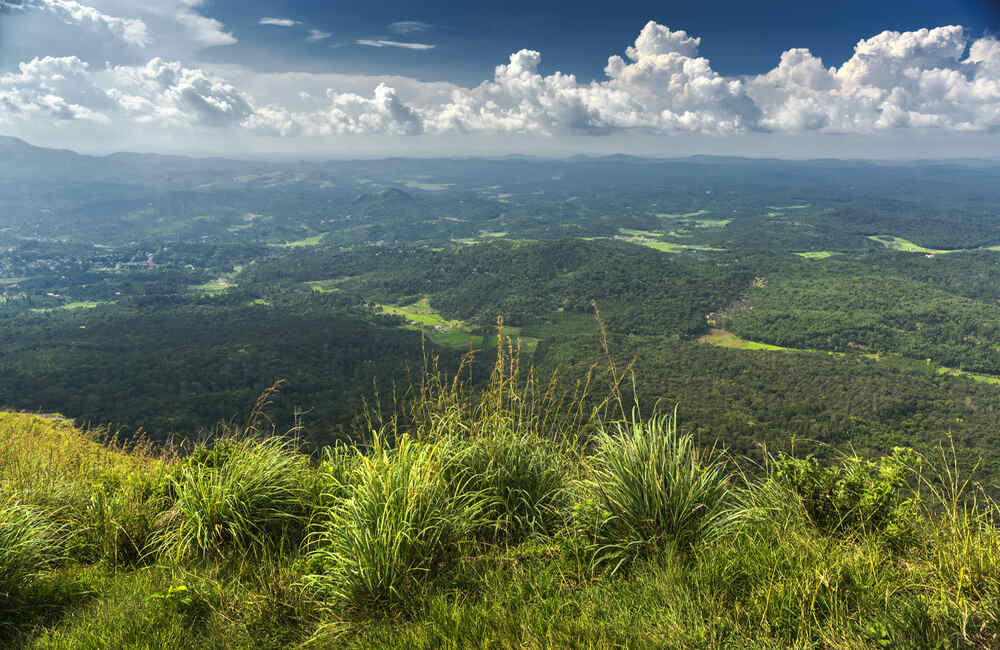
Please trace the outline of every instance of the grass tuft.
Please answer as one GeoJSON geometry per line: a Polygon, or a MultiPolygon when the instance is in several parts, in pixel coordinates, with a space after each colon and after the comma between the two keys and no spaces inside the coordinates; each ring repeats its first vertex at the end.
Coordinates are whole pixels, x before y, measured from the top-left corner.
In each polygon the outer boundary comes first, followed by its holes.
{"type": "Polygon", "coordinates": [[[718,530],[722,523],[730,481],[723,455],[715,449],[699,450],[691,436],[678,434],[675,410],[674,416],[662,415],[643,422],[634,417],[629,423],[615,422],[610,430],[602,430],[597,437],[597,452],[593,459],[592,475],[587,484],[604,517],[598,535],[599,548],[594,564],[610,566],[612,574],[643,557],[651,556],[670,546],[683,550],[691,547],[718,530]]]}
{"type": "Polygon", "coordinates": [[[168,477],[167,493],[172,505],[161,516],[153,542],[160,555],[177,562],[190,559],[221,558],[235,552],[258,553],[277,545],[290,544],[296,547],[304,532],[311,508],[310,485],[313,480],[307,457],[299,453],[289,439],[270,437],[262,439],[250,438],[243,439],[223,438],[210,445],[199,445],[190,456],[180,461],[168,477]]]}
{"type": "Polygon", "coordinates": [[[14,497],[0,495],[0,602],[16,597],[27,585],[30,580],[45,571],[64,555],[65,529],[52,521],[37,508],[21,503],[14,497]]]}
{"type": "Polygon", "coordinates": [[[376,434],[369,454],[359,454],[357,464],[349,470],[349,481],[340,485],[345,491],[343,498],[335,498],[329,513],[329,522],[311,542],[308,560],[313,573],[305,577],[303,584],[321,599],[338,601],[343,605],[369,611],[377,611],[382,608],[397,609],[412,603],[426,580],[439,573],[458,557],[460,546],[482,525],[486,500],[483,494],[471,490],[457,463],[460,453],[454,439],[445,438],[435,442],[420,442],[404,434],[392,448],[376,434]]]}

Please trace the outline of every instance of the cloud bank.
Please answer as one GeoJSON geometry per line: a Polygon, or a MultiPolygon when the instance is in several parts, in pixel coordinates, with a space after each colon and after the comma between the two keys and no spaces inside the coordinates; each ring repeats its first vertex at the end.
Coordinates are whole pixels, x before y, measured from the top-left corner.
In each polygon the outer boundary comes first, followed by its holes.
{"type": "MultiPolygon", "coordinates": [[[[153,56],[141,65],[92,64],[75,57],[36,57],[20,63],[16,71],[0,74],[0,125],[66,126],[77,122],[121,128],[137,125],[175,132],[217,129],[281,138],[308,136],[455,134],[507,134],[540,135],[632,133],[648,134],[868,134],[913,128],[943,132],[1000,132],[1000,42],[991,37],[971,39],[960,25],[905,32],[886,31],[858,42],[850,59],[830,67],[804,47],[783,51],[775,68],[758,75],[734,78],[718,74],[700,53],[701,38],[649,21],[624,53],[609,56],[602,80],[584,83],[568,72],[543,72],[541,52],[521,49],[495,68],[493,77],[474,87],[453,86],[443,99],[440,83],[424,94],[416,80],[400,86],[372,82],[367,93],[332,86],[317,94],[315,86],[262,102],[216,73],[168,57],[153,56]]],[[[152,25],[167,16],[202,48],[236,42],[223,25],[196,12],[202,0],[92,0],[100,9],[71,0],[31,0],[24,6],[58,15],[61,20],[114,38],[135,51],[153,47],[162,37],[152,25]],[[120,18],[110,11],[116,7],[134,7],[137,18],[120,18]]],[[[433,44],[363,38],[358,45],[427,51],[433,44]]],[[[391,30],[401,34],[423,31],[429,26],[417,21],[400,21],[391,30]]],[[[289,27],[300,24],[289,18],[261,18],[259,24],[289,27]]],[[[313,29],[307,40],[320,41],[330,34],[313,29]]]]}

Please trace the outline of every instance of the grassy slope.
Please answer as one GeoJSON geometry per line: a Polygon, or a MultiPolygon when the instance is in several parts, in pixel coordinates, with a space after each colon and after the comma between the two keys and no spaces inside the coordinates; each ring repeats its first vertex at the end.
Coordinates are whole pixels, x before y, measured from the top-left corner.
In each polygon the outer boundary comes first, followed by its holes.
{"type": "MultiPolygon", "coordinates": [[[[816,524],[804,495],[771,480],[719,476],[726,511],[710,536],[676,537],[686,524],[639,510],[659,503],[664,512],[699,513],[699,497],[687,505],[670,494],[682,474],[649,474],[650,462],[618,445],[630,435],[649,436],[653,426],[627,424],[598,445],[596,454],[566,433],[587,431],[589,419],[568,403],[517,379],[514,362],[501,361],[484,398],[466,399],[446,382],[429,381],[407,412],[417,434],[404,452],[377,444],[362,457],[353,451],[332,455],[319,467],[279,443],[229,462],[203,449],[197,463],[145,448],[104,445],[59,418],[0,412],[0,492],[65,525],[65,559],[31,579],[0,605],[0,645],[35,648],[146,647],[152,648],[271,647],[425,647],[994,647],[1000,638],[1000,541],[992,502],[966,507],[950,497],[965,480],[942,473],[943,482],[930,481],[921,498],[899,485],[886,492],[854,470],[846,491],[865,485],[858,497],[897,505],[899,525],[834,531],[816,524]],[[270,500],[263,517],[304,517],[325,534],[302,537],[284,530],[267,545],[259,535],[240,546],[227,537],[165,538],[205,549],[208,555],[165,554],[155,542],[175,527],[186,490],[212,485],[223,502],[238,502],[254,489],[270,500]],[[405,549],[414,565],[392,565],[406,598],[346,601],[330,592],[388,593],[337,571],[339,566],[355,566],[366,544],[406,534],[398,510],[384,510],[376,536],[348,534],[365,519],[384,498],[424,499],[435,526],[413,528],[405,549]],[[237,471],[262,458],[261,475],[269,464],[296,472],[294,481],[237,471]],[[609,547],[631,558],[622,571],[594,563],[609,547]],[[422,536],[451,525],[453,541],[441,546],[419,545],[422,536]],[[116,555],[131,546],[120,532],[147,539],[139,558],[116,555]],[[421,569],[422,553],[434,552],[431,572],[421,569]],[[384,482],[403,486],[401,493],[376,488],[384,482]],[[621,508],[618,520],[607,518],[606,507],[621,508]],[[500,497],[468,509],[489,492],[500,497]],[[464,509],[448,510],[453,499],[463,499],[464,509]],[[454,474],[458,467],[477,468],[474,474],[454,474]],[[336,586],[333,592],[316,591],[315,584],[336,586]],[[287,499],[266,497],[283,489],[287,499]]],[[[398,549],[390,557],[372,546],[372,563],[406,560],[398,549]]],[[[376,426],[392,439],[403,435],[390,424],[376,426]]],[[[666,455],[683,453],[667,439],[666,455]]],[[[692,477],[709,475],[701,464],[692,477]]],[[[220,526],[236,516],[221,513],[220,526]]],[[[935,475],[927,459],[923,472],[935,475]]]]}

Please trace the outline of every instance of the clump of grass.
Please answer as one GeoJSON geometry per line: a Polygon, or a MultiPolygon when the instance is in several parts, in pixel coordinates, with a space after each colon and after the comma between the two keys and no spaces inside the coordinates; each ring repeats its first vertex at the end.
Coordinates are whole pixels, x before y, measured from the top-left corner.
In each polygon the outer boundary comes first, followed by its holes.
{"type": "Polygon", "coordinates": [[[0,601],[16,596],[27,584],[30,579],[44,571],[64,555],[65,529],[52,521],[38,509],[20,502],[14,497],[0,495],[0,601]]]}
{"type": "Polygon", "coordinates": [[[507,432],[498,432],[493,435],[481,435],[470,440],[462,462],[463,470],[468,473],[470,487],[489,496],[489,505],[485,513],[486,527],[482,532],[489,540],[517,543],[532,533],[552,534],[560,520],[561,508],[567,504],[568,461],[552,441],[531,434],[523,435],[507,432]]]}
{"type": "Polygon", "coordinates": [[[278,544],[296,543],[304,531],[311,506],[310,491],[313,475],[310,471],[307,457],[297,451],[292,441],[278,437],[237,439],[227,438],[216,440],[213,445],[201,445],[188,457],[180,461],[168,477],[167,493],[172,505],[161,516],[153,541],[160,554],[174,560],[221,558],[235,551],[257,552],[278,544]]]}
{"type": "Polygon", "coordinates": [[[483,522],[484,496],[470,489],[458,466],[460,451],[453,438],[444,438],[435,442],[420,442],[404,434],[392,448],[376,433],[369,454],[358,454],[357,462],[349,471],[347,481],[339,484],[345,495],[333,500],[328,523],[312,540],[308,560],[313,572],[305,577],[304,584],[321,599],[336,600],[347,606],[370,611],[393,609],[412,603],[426,579],[439,573],[457,557],[461,545],[483,522]]]}
{"type": "Polygon", "coordinates": [[[162,467],[152,473],[124,472],[107,472],[98,477],[91,488],[90,497],[82,512],[84,524],[76,544],[79,550],[77,554],[85,559],[102,559],[114,566],[133,564],[142,560],[145,556],[164,506],[167,487],[166,479],[162,467]]]}
{"type": "Polygon", "coordinates": [[[719,529],[722,524],[729,482],[725,459],[716,449],[700,450],[691,436],[678,434],[675,410],[674,416],[662,415],[643,423],[635,415],[630,422],[616,422],[611,430],[602,429],[597,437],[597,451],[592,460],[593,470],[587,485],[603,517],[597,536],[599,547],[594,564],[610,566],[613,573],[629,565],[637,559],[657,553],[669,546],[679,549],[689,548],[719,529]]]}

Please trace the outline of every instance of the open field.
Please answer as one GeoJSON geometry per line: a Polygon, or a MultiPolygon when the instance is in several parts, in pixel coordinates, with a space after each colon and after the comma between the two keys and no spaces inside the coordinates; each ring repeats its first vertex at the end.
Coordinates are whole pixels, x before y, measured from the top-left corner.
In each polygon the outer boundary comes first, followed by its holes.
{"type": "Polygon", "coordinates": [[[731,349],[750,350],[758,350],[781,351],[789,352],[800,351],[795,349],[774,345],[744,340],[725,330],[714,328],[710,330],[710,334],[702,336],[697,340],[700,342],[731,349]]]}
{"type": "Polygon", "coordinates": [[[233,286],[236,286],[227,278],[221,277],[199,285],[193,285],[189,288],[194,292],[212,295],[224,292],[233,286]]]}
{"type": "Polygon", "coordinates": [[[53,308],[38,308],[32,309],[32,312],[39,313],[43,313],[58,310],[68,310],[91,309],[95,308],[103,304],[112,304],[112,301],[75,301],[53,308]]]}
{"type": "Polygon", "coordinates": [[[286,248],[293,248],[319,245],[326,233],[319,233],[319,234],[298,240],[281,244],[279,246],[286,248]]]}
{"type": "Polygon", "coordinates": [[[701,209],[693,212],[681,214],[669,213],[657,213],[655,216],[666,219],[692,219],[708,213],[708,210],[701,209]]]}
{"type": "Polygon", "coordinates": [[[868,239],[881,244],[887,248],[903,252],[908,252],[930,254],[945,254],[955,252],[955,250],[933,249],[921,246],[905,239],[891,235],[876,235],[867,237],[868,239]]]}
{"type": "Polygon", "coordinates": [[[427,183],[411,180],[397,181],[400,182],[408,188],[435,192],[445,191],[451,188],[454,185],[450,183],[427,183]]]}
{"type": "Polygon", "coordinates": [[[839,255],[841,253],[834,251],[810,251],[808,252],[797,252],[795,254],[806,259],[812,259],[816,260],[829,258],[835,255],[839,255]]]}
{"type": "Polygon", "coordinates": [[[416,330],[423,330],[428,337],[436,343],[452,347],[466,347],[479,344],[482,340],[481,336],[470,333],[467,324],[458,320],[446,320],[435,310],[430,306],[428,298],[423,298],[417,302],[407,305],[400,305],[378,304],[377,307],[386,313],[401,316],[407,320],[407,327],[416,330]]]}
{"type": "Polygon", "coordinates": [[[959,369],[944,367],[938,367],[936,373],[968,378],[977,382],[998,385],[1000,385],[1000,377],[986,374],[964,371],[959,369]]]}

